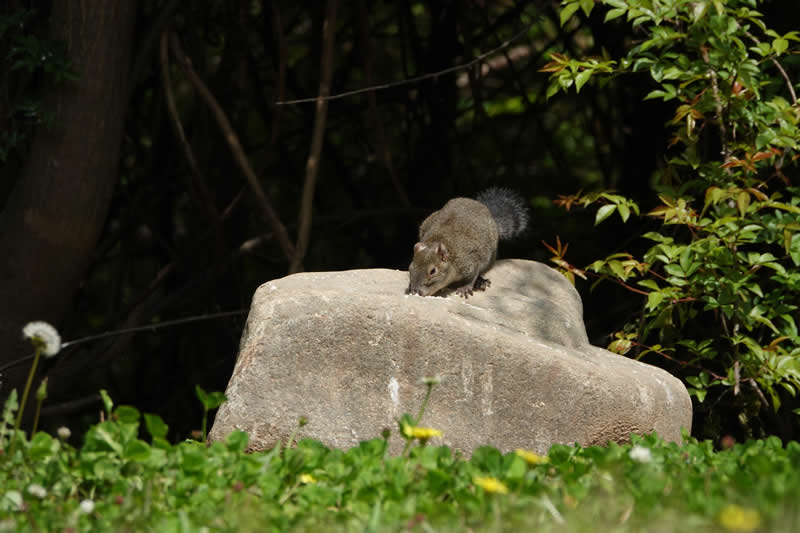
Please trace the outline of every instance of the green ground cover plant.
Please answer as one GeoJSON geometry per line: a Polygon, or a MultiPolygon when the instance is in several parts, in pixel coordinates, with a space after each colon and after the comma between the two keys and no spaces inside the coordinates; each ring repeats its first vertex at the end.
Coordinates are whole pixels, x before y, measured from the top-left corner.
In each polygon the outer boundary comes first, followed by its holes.
{"type": "Polygon", "coordinates": [[[166,439],[167,427],[159,417],[141,413],[129,406],[114,407],[106,394],[104,419],[90,428],[80,446],[68,444],[69,430],[62,428],[55,437],[41,431],[29,438],[14,426],[17,397],[14,393],[6,403],[0,428],[0,531],[281,531],[285,530],[382,531],[498,531],[533,527],[538,531],[595,531],[599,527],[612,531],[681,531],[795,531],[800,524],[800,445],[794,441],[784,446],[777,437],[734,445],[716,452],[711,444],[686,437],[685,444],[666,443],[655,435],[635,437],[630,445],[605,447],[553,446],[545,457],[522,450],[504,454],[492,447],[480,448],[468,459],[445,446],[434,446],[437,430],[409,425],[410,416],[400,420],[401,433],[411,444],[402,456],[387,455],[388,433],[348,450],[331,449],[313,440],[290,441],[265,453],[246,453],[247,435],[239,431],[209,446],[192,440],[171,444],[166,439]]]}

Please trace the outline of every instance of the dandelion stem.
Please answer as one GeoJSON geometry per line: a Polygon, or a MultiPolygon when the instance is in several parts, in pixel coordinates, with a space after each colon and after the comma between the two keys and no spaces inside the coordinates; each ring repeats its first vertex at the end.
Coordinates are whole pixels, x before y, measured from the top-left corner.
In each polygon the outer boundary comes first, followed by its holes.
{"type": "Polygon", "coordinates": [[[31,431],[31,435],[34,435],[37,431],[41,408],[43,401],[39,399],[37,399],[36,408],[33,424],[31,431]]]}
{"type": "Polygon", "coordinates": [[[204,411],[202,419],[201,429],[202,441],[200,442],[206,442],[206,435],[207,421],[208,409],[204,404],[204,411]]]}
{"type": "Polygon", "coordinates": [[[427,389],[426,394],[420,407],[420,409],[414,421],[415,426],[419,424],[421,420],[428,403],[431,393],[433,385],[432,383],[426,383],[427,389]]]}
{"type": "Polygon", "coordinates": [[[30,390],[34,375],[35,375],[38,364],[43,348],[38,342],[36,345],[36,349],[33,363],[26,382],[15,424],[15,430],[20,429],[21,423],[27,400],[30,390]]]}

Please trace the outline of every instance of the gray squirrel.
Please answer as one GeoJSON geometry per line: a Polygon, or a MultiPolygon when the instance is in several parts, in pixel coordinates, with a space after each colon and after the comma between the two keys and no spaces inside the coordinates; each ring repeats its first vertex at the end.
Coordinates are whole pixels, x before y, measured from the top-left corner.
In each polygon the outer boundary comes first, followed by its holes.
{"type": "Polygon", "coordinates": [[[474,199],[459,197],[450,200],[439,210],[428,216],[420,225],[419,240],[414,246],[414,256],[409,268],[410,282],[405,294],[433,295],[452,285],[456,285],[455,292],[465,298],[477,291],[485,290],[491,282],[482,276],[495,261],[499,239],[509,239],[518,235],[526,229],[528,222],[528,213],[523,200],[517,193],[505,188],[491,188],[482,192],[474,199]]]}

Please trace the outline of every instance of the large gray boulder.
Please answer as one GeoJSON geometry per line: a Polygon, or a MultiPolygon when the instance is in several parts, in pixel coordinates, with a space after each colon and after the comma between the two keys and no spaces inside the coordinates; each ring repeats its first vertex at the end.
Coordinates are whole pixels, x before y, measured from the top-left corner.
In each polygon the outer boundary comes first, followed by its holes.
{"type": "MultiPolygon", "coordinates": [[[[438,441],[468,453],[480,445],[493,445],[504,451],[523,448],[545,453],[553,443],[592,445],[626,441],[631,433],[657,432],[668,440],[680,441],[682,428],[690,429],[692,412],[688,394],[681,382],[665,371],[589,345],[583,323],[581,300],[576,290],[559,273],[541,263],[519,260],[500,260],[487,274],[492,286],[466,300],[457,296],[425,297],[404,295],[408,280],[407,272],[379,269],[297,274],[263,284],[254,295],[234,372],[226,391],[228,401],[219,408],[209,439],[218,441],[237,428],[249,433],[251,450],[268,449],[292,434],[301,415],[310,420],[297,436],[315,438],[332,447],[345,448],[380,435],[382,428],[394,428],[401,413],[416,414],[426,391],[419,379],[438,375],[443,380],[434,389],[421,425],[437,428],[445,434],[438,441]]],[[[403,444],[394,430],[390,449],[396,453],[403,444]]]]}

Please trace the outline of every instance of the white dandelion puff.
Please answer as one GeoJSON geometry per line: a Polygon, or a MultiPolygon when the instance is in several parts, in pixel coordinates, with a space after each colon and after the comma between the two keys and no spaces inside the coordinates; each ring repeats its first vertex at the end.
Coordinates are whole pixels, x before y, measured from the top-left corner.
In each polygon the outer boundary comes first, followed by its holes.
{"type": "Polygon", "coordinates": [[[85,514],[89,514],[93,512],[95,507],[95,503],[90,499],[85,499],[80,502],[79,506],[81,511],[85,514]]]}
{"type": "Polygon", "coordinates": [[[23,336],[42,347],[42,352],[47,358],[55,355],[60,351],[61,345],[61,339],[56,329],[51,325],[42,321],[34,321],[26,324],[23,329],[23,336]]]}
{"type": "Polygon", "coordinates": [[[639,445],[634,445],[631,449],[629,453],[630,458],[634,461],[641,463],[648,463],[652,461],[652,455],[650,449],[639,445]]]}
{"type": "Polygon", "coordinates": [[[28,486],[27,491],[31,495],[41,499],[45,498],[48,495],[46,490],[43,486],[34,483],[28,486]]]}

